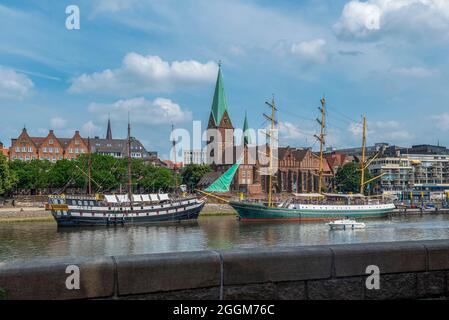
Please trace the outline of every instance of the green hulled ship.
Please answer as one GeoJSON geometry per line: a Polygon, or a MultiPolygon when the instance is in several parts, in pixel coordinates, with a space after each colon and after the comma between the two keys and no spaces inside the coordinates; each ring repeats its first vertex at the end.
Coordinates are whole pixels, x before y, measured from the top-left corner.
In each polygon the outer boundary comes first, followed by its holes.
{"type": "MultiPolygon", "coordinates": [[[[229,205],[236,210],[241,220],[256,220],[260,221],[269,220],[307,221],[322,220],[335,220],[345,218],[371,218],[384,217],[393,212],[395,206],[391,201],[380,198],[367,197],[363,195],[366,184],[378,177],[365,181],[364,177],[365,169],[376,156],[365,164],[366,120],[363,116],[363,127],[362,156],[360,160],[361,168],[360,194],[346,194],[322,193],[323,157],[323,150],[325,133],[324,129],[325,123],[325,101],[322,97],[320,110],[322,119],[317,121],[321,126],[320,134],[316,137],[320,143],[320,160],[318,193],[294,194],[284,202],[276,203],[272,201],[272,185],[273,167],[272,142],[275,123],[275,114],[276,108],[273,99],[271,104],[267,103],[272,109],[271,117],[264,115],[267,119],[271,120],[271,128],[267,134],[270,138],[269,159],[268,176],[269,176],[267,200],[266,202],[252,200],[228,201],[229,205]]],[[[205,193],[216,192],[227,192],[235,174],[242,160],[241,158],[219,178],[207,188],[205,193]]]]}

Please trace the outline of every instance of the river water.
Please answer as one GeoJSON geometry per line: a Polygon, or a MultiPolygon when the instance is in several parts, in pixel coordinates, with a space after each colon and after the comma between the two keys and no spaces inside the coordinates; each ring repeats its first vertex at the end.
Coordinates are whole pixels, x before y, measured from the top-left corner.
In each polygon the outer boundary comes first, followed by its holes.
{"type": "Polygon", "coordinates": [[[215,216],[201,218],[195,222],[171,224],[131,226],[58,229],[54,223],[12,223],[0,224],[0,261],[46,257],[77,256],[103,256],[138,254],[158,252],[189,251],[208,249],[222,249],[282,246],[351,243],[433,239],[449,239],[449,214],[428,214],[421,216],[397,216],[389,218],[364,221],[367,228],[359,230],[338,230],[330,231],[325,222],[240,222],[233,216],[215,216]]]}

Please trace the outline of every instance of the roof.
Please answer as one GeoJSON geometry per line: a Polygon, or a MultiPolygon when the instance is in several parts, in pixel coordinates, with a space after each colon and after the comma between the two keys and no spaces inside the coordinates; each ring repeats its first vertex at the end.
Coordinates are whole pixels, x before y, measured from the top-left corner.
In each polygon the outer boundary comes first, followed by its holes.
{"type": "Polygon", "coordinates": [[[182,162],[176,162],[176,163],[175,165],[174,161],[168,160],[162,160],[162,161],[168,168],[172,169],[176,167],[176,168],[180,168],[184,165],[183,164],[182,162]]]}
{"type": "Polygon", "coordinates": [[[219,68],[217,78],[214,95],[212,104],[211,113],[213,117],[216,126],[218,126],[220,123],[224,114],[227,109],[227,103],[224,88],[222,77],[221,69],[220,65],[219,68]]]}
{"type": "Polygon", "coordinates": [[[112,139],[112,135],[111,126],[110,118],[108,118],[107,130],[106,139],[110,140],[112,139]]]}
{"type": "Polygon", "coordinates": [[[203,175],[203,176],[198,183],[198,186],[208,186],[210,185],[222,175],[222,173],[220,172],[209,172],[203,175]]]}
{"type": "Polygon", "coordinates": [[[307,148],[305,149],[292,148],[288,146],[286,147],[279,147],[278,150],[278,159],[282,161],[289,150],[296,161],[301,162],[305,157],[309,151],[310,149],[307,148]]]}
{"type": "Polygon", "coordinates": [[[250,144],[251,142],[251,137],[248,131],[247,131],[249,128],[247,120],[247,114],[245,110],[245,115],[243,129],[243,138],[244,144],[250,144]]]}

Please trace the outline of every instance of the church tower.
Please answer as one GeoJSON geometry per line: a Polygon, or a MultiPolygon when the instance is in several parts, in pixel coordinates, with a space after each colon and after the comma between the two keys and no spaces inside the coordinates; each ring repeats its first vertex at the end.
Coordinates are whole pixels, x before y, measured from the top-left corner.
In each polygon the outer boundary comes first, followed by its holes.
{"type": "Polygon", "coordinates": [[[212,105],[207,128],[207,161],[209,164],[222,165],[231,165],[235,162],[234,155],[234,129],[228,112],[228,108],[225,93],[221,68],[221,63],[219,63],[219,68],[217,77],[212,105]]]}
{"type": "Polygon", "coordinates": [[[106,138],[108,140],[112,140],[112,132],[111,127],[110,116],[108,119],[107,129],[106,138]]]}

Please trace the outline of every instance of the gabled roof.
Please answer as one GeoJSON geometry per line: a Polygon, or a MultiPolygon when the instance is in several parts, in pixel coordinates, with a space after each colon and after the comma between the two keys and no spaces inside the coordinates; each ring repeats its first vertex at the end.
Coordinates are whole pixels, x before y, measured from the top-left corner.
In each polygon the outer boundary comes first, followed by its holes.
{"type": "Polygon", "coordinates": [[[222,119],[223,115],[227,109],[227,103],[224,88],[221,70],[221,65],[219,65],[219,68],[217,78],[212,106],[211,111],[215,125],[218,126],[220,123],[222,119]]]}
{"type": "Polygon", "coordinates": [[[305,157],[310,150],[311,149],[305,148],[307,149],[292,148],[288,146],[286,147],[279,147],[278,150],[278,159],[280,160],[284,160],[286,154],[289,150],[291,152],[292,156],[296,161],[301,162],[305,157]]]}

